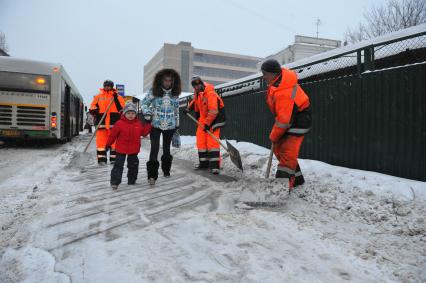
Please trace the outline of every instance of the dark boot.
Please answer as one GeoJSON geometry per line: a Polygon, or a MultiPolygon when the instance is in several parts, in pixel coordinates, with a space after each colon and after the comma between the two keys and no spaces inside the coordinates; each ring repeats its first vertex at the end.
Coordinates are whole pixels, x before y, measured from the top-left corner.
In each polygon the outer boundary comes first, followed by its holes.
{"type": "Polygon", "coordinates": [[[158,161],[148,161],[146,166],[147,166],[148,179],[150,183],[150,184],[154,184],[158,177],[158,173],[159,163],[158,161]]]}
{"type": "Polygon", "coordinates": [[[303,185],[305,181],[299,165],[298,163],[295,173],[295,178],[294,187],[296,187],[300,185],[303,185]]]}
{"type": "Polygon", "coordinates": [[[106,156],[107,154],[105,150],[97,150],[97,156],[98,164],[106,164],[107,162],[107,158],[106,156]]]}
{"type": "Polygon", "coordinates": [[[194,166],[194,170],[205,170],[209,169],[209,162],[207,161],[200,161],[199,163],[194,166]]]}
{"type": "Polygon", "coordinates": [[[161,158],[161,167],[165,177],[170,177],[170,171],[172,163],[173,157],[172,155],[166,156],[163,155],[161,158]]]}
{"type": "Polygon", "coordinates": [[[220,158],[220,150],[218,149],[213,149],[208,152],[209,163],[209,167],[211,171],[211,173],[215,175],[219,174],[220,158]]]}
{"type": "Polygon", "coordinates": [[[194,169],[197,170],[205,170],[209,168],[209,163],[208,154],[207,150],[199,150],[198,152],[199,160],[199,164],[196,165],[194,169]]]}
{"type": "Polygon", "coordinates": [[[288,181],[288,185],[289,191],[292,191],[294,187],[294,180],[295,182],[294,174],[291,174],[282,170],[281,170],[278,168],[276,172],[276,178],[279,179],[287,179],[288,181]]]}

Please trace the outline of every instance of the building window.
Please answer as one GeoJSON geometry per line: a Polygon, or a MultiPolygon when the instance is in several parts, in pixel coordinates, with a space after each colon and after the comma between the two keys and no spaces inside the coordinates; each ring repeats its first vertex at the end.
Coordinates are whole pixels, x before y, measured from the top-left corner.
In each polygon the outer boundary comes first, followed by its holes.
{"type": "Polygon", "coordinates": [[[194,74],[202,76],[219,77],[233,79],[235,79],[247,76],[253,74],[253,72],[247,72],[243,71],[231,70],[222,69],[206,67],[194,66],[194,74]]]}
{"type": "Polygon", "coordinates": [[[198,53],[194,53],[194,60],[195,62],[199,62],[224,65],[240,67],[251,68],[255,69],[257,63],[261,60],[255,60],[238,58],[223,56],[208,54],[198,53]]]}

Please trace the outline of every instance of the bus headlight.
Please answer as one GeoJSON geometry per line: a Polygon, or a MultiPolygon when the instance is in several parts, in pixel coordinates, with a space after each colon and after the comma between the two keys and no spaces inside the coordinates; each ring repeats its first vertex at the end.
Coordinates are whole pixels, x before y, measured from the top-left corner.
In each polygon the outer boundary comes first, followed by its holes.
{"type": "Polygon", "coordinates": [[[46,80],[42,77],[38,77],[36,80],[36,83],[39,84],[45,84],[46,80]]]}

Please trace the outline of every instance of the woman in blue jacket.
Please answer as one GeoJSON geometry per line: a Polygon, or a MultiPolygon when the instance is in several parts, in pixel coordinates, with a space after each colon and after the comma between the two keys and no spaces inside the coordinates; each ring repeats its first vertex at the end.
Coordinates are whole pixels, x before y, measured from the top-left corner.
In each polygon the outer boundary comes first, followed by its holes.
{"type": "Polygon", "coordinates": [[[158,155],[160,143],[160,136],[163,135],[163,154],[161,158],[161,167],[165,177],[169,177],[173,157],[170,153],[170,147],[173,135],[176,130],[179,126],[179,96],[181,92],[181,82],[179,74],[174,69],[162,69],[155,75],[152,88],[145,97],[142,102],[142,109],[145,121],[151,123],[152,129],[150,134],[151,146],[150,156],[147,164],[148,180],[151,185],[154,185],[158,175],[159,162],[158,161],[158,155]]]}

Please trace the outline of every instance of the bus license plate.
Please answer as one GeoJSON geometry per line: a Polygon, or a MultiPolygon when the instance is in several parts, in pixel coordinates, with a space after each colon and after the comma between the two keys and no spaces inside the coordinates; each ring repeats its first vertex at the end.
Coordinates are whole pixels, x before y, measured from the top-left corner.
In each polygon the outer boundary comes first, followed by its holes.
{"type": "Polygon", "coordinates": [[[4,136],[13,137],[20,136],[21,134],[21,132],[17,130],[1,130],[1,134],[4,136]]]}

